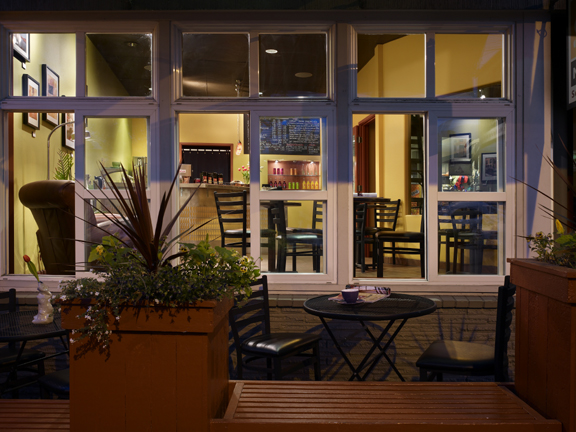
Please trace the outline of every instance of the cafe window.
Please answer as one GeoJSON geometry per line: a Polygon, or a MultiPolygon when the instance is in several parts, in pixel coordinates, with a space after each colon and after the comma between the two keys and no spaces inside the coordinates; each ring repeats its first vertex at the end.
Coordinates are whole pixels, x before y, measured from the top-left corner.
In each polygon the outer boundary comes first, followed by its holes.
{"type": "Polygon", "coordinates": [[[259,34],[259,97],[316,97],[328,97],[327,64],[327,36],[324,32],[317,34],[259,34]]]}
{"type": "Polygon", "coordinates": [[[152,35],[144,33],[124,34],[115,34],[91,33],[86,35],[86,95],[94,97],[130,97],[134,96],[147,97],[152,96],[152,35]]]}
{"type": "Polygon", "coordinates": [[[249,34],[205,34],[183,33],[182,38],[182,96],[197,97],[247,97],[249,93],[249,34]]]}
{"type": "Polygon", "coordinates": [[[13,63],[12,75],[13,79],[12,94],[16,96],[25,96],[68,97],[76,95],[76,35],[72,33],[12,33],[13,63]]]}
{"type": "Polygon", "coordinates": [[[438,123],[438,142],[441,147],[440,172],[441,184],[439,184],[439,191],[444,192],[503,192],[505,183],[504,178],[504,123],[502,119],[463,119],[441,119],[438,123]]]}
{"type": "Polygon", "coordinates": [[[126,169],[129,176],[133,176],[132,166],[143,166],[147,172],[149,139],[148,118],[98,118],[88,117],[86,121],[85,156],[85,183],[88,189],[96,190],[100,188],[105,190],[109,188],[103,168],[108,172],[114,182],[122,183],[122,166],[126,169]]]}
{"type": "Polygon", "coordinates": [[[479,99],[504,97],[503,88],[503,68],[504,62],[503,52],[504,36],[500,34],[435,34],[435,58],[436,96],[451,98],[472,98],[479,99]]]}
{"type": "Polygon", "coordinates": [[[425,34],[404,35],[396,34],[358,34],[357,43],[358,62],[357,85],[357,96],[369,98],[425,98],[425,34]]]}

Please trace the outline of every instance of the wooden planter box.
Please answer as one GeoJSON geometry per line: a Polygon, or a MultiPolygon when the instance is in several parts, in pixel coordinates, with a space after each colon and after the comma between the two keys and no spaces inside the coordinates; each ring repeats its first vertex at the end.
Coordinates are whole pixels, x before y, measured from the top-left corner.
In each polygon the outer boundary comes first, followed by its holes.
{"type": "MultiPolygon", "coordinates": [[[[101,350],[87,339],[71,344],[70,359],[70,419],[72,432],[131,431],[180,431],[209,432],[211,419],[223,416],[228,400],[228,312],[232,305],[232,300],[227,299],[221,302],[211,301],[199,302],[190,307],[177,308],[153,307],[127,307],[122,310],[120,322],[114,325],[109,352],[101,350]]],[[[83,327],[83,321],[76,318],[90,303],[64,302],[62,306],[62,326],[71,330],[83,327]]]]}
{"type": "Polygon", "coordinates": [[[558,419],[563,423],[563,431],[576,432],[576,270],[543,263],[528,259],[511,259],[511,282],[517,285],[516,314],[516,357],[515,384],[518,395],[548,418],[558,419]]]}

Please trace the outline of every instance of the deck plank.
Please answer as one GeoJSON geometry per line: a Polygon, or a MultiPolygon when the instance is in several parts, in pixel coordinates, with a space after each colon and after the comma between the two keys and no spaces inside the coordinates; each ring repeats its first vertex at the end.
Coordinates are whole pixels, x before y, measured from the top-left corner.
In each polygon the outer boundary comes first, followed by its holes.
{"type": "Polygon", "coordinates": [[[229,406],[225,419],[212,420],[212,432],[292,432],[296,430],[318,432],[343,432],[361,430],[365,432],[379,431],[394,432],[478,431],[535,432],[561,432],[561,425],[558,421],[545,419],[516,397],[509,389],[493,383],[393,383],[371,382],[367,383],[349,382],[275,382],[243,381],[237,383],[232,401],[234,406],[229,406]]]}
{"type": "Polygon", "coordinates": [[[5,432],[31,432],[70,431],[70,423],[69,400],[22,400],[0,399],[0,431],[5,432]]]}

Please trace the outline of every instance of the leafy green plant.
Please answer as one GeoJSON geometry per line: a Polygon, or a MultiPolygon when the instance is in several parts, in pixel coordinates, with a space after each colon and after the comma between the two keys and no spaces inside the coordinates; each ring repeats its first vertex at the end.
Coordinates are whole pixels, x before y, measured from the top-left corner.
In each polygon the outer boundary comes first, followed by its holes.
{"type": "Polygon", "coordinates": [[[115,236],[104,236],[102,243],[93,247],[88,260],[97,264],[94,277],[71,280],[61,283],[60,301],[91,298],[93,302],[80,317],[86,320],[86,325],[71,337],[72,342],[92,335],[106,349],[110,340],[110,324],[116,320],[120,321],[122,306],[138,305],[178,307],[203,300],[215,300],[236,295],[247,296],[251,291],[250,285],[260,274],[252,258],[242,257],[237,251],[211,246],[207,238],[197,244],[176,244],[183,235],[204,226],[194,227],[170,239],[169,234],[182,211],[192,199],[192,194],[172,219],[163,224],[176,178],[172,182],[168,192],[162,197],[155,227],[153,224],[146,195],[146,175],[142,167],[133,167],[134,184],[122,166],[122,183],[130,199],[125,199],[117,185],[110,177],[109,173],[102,167],[117,203],[111,210],[102,200],[98,204],[108,212],[120,214],[121,218],[107,217],[130,241],[125,241],[115,236]]]}
{"type": "Polygon", "coordinates": [[[73,180],[72,170],[74,162],[73,155],[62,150],[59,150],[58,153],[59,158],[55,167],[54,178],[56,180],[73,180]]]}

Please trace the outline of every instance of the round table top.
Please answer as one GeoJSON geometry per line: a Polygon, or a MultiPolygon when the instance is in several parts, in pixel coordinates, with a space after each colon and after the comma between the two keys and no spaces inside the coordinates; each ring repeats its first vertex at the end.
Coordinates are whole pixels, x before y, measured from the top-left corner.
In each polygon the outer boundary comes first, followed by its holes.
{"type": "Polygon", "coordinates": [[[0,342],[7,342],[40,339],[62,336],[67,334],[66,330],[62,329],[61,324],[60,313],[54,310],[54,322],[47,324],[36,324],[32,323],[33,318],[38,312],[34,310],[13,312],[4,314],[0,314],[0,342]]]}
{"type": "Polygon", "coordinates": [[[389,298],[385,298],[373,303],[365,303],[348,305],[339,303],[328,299],[335,296],[336,294],[325,295],[309,299],[305,301],[304,306],[305,311],[313,315],[326,318],[349,320],[362,320],[371,321],[403,319],[421,316],[429,314],[436,310],[436,304],[433,300],[420,296],[405,294],[392,293],[389,298]]]}

